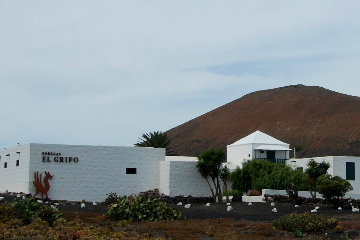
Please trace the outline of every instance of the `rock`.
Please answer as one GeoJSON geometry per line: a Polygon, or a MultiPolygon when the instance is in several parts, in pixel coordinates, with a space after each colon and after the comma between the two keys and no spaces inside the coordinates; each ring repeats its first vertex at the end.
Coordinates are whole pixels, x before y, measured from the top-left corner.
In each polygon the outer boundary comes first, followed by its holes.
{"type": "Polygon", "coordinates": [[[227,210],[228,212],[233,210],[233,207],[231,206],[227,206],[227,210]]]}
{"type": "Polygon", "coordinates": [[[248,204],[249,206],[252,205],[252,202],[249,202],[248,204]]]}
{"type": "Polygon", "coordinates": [[[85,208],[85,203],[81,203],[81,208],[85,208]]]}
{"type": "Polygon", "coordinates": [[[185,208],[190,208],[191,204],[187,204],[186,203],[185,208]]]}
{"type": "Polygon", "coordinates": [[[210,203],[206,203],[206,206],[210,206],[210,203]]]}
{"type": "Polygon", "coordinates": [[[274,208],[273,207],[272,212],[277,212],[277,210],[278,209],[274,208]]]}
{"type": "Polygon", "coordinates": [[[181,206],[182,204],[182,202],[177,203],[178,206],[181,206]]]}

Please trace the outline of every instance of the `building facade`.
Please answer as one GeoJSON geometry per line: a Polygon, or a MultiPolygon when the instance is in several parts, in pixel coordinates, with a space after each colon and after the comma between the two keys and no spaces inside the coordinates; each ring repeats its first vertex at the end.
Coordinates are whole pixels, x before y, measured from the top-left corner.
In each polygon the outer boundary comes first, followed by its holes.
{"type": "MultiPolygon", "coordinates": [[[[116,193],[120,196],[135,194],[157,188],[163,193],[170,196],[181,195],[204,196],[209,197],[211,193],[205,181],[196,170],[196,158],[184,158],[180,157],[165,159],[165,149],[158,148],[103,146],[69,145],[51,144],[32,144],[15,146],[0,151],[0,191],[21,192],[34,195],[36,191],[34,184],[35,174],[41,179],[41,187],[46,188],[44,180],[47,171],[53,177],[47,180],[49,186],[48,195],[52,200],[91,201],[103,201],[110,192],[116,193]]],[[[42,197],[39,193],[36,197],[42,197]]]]}

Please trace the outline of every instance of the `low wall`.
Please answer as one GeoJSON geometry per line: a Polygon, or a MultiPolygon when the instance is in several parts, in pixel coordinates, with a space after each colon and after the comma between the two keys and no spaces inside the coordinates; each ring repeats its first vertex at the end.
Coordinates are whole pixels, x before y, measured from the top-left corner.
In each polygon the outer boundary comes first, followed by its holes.
{"type": "MultiPolygon", "coordinates": [[[[262,196],[267,195],[287,195],[286,191],[284,190],[277,190],[267,189],[263,189],[262,192],[262,196]]],[[[298,194],[300,197],[311,198],[310,192],[308,191],[298,191],[298,194]]],[[[345,194],[344,198],[349,198],[351,197],[353,199],[360,199],[360,194],[348,193],[346,194],[345,194]]],[[[316,195],[318,199],[323,199],[322,195],[318,193],[316,195]]],[[[243,198],[244,200],[244,197],[243,198]]]]}

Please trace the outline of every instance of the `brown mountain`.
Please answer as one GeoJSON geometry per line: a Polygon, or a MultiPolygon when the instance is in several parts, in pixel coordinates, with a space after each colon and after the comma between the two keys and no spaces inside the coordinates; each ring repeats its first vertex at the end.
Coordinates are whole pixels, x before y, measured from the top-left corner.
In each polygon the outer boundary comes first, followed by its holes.
{"type": "Polygon", "coordinates": [[[306,157],[350,155],[360,155],[360,98],[339,93],[318,87],[299,85],[294,85],[275,89],[253,92],[172,129],[166,132],[172,140],[169,148],[174,155],[196,156],[203,152],[212,148],[221,148],[225,150],[226,146],[250,134],[255,131],[259,130],[284,142],[289,143],[291,148],[295,147],[302,149],[296,153],[296,157],[306,157]]]}

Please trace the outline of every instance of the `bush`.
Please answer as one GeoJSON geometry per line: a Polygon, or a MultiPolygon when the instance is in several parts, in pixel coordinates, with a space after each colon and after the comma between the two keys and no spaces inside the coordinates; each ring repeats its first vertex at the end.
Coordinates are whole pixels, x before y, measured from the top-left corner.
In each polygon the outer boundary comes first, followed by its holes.
{"type": "MultiPolygon", "coordinates": [[[[228,192],[228,196],[242,195],[242,192],[238,190],[229,190],[228,192]]],[[[223,192],[223,196],[227,195],[226,194],[226,192],[223,192]]]]}
{"type": "Polygon", "coordinates": [[[289,167],[282,164],[278,164],[258,159],[254,159],[244,163],[241,169],[237,168],[232,172],[229,179],[231,180],[232,184],[232,188],[240,191],[241,192],[246,192],[250,189],[254,189],[260,191],[263,189],[277,189],[281,190],[285,189],[291,183],[295,183],[299,191],[307,190],[306,179],[306,174],[299,170],[294,170],[289,167]]]}
{"type": "Polygon", "coordinates": [[[318,191],[325,199],[330,200],[336,197],[338,198],[344,196],[346,192],[347,192],[353,189],[352,186],[349,181],[346,180],[338,176],[331,177],[333,176],[327,174],[325,175],[321,175],[317,180],[317,187],[318,191]]]}
{"type": "Polygon", "coordinates": [[[39,218],[44,221],[48,222],[49,226],[52,226],[54,221],[62,217],[62,213],[58,212],[57,208],[52,208],[46,205],[42,205],[34,201],[32,201],[28,199],[21,200],[15,199],[13,203],[11,204],[12,208],[12,212],[14,213],[14,218],[16,218],[21,219],[23,224],[26,225],[30,224],[35,219],[39,218]]]}
{"type": "Polygon", "coordinates": [[[338,220],[334,218],[328,219],[320,215],[316,215],[305,212],[301,214],[294,213],[289,215],[282,216],[277,220],[274,221],[273,224],[276,229],[285,230],[291,232],[295,232],[297,229],[304,233],[312,233],[321,232],[327,229],[331,229],[335,228],[338,224],[338,220]]]}
{"type": "Polygon", "coordinates": [[[135,221],[139,222],[144,221],[149,221],[168,220],[181,219],[181,212],[176,208],[169,207],[166,202],[161,201],[158,199],[145,198],[140,196],[134,196],[132,195],[128,197],[124,196],[124,197],[118,199],[117,203],[110,205],[107,214],[106,212],[106,217],[114,221],[125,220],[135,221]]]}
{"type": "Polygon", "coordinates": [[[107,194],[107,198],[105,199],[104,204],[107,205],[113,204],[117,202],[119,198],[116,193],[110,192],[111,193],[107,194]]]}

